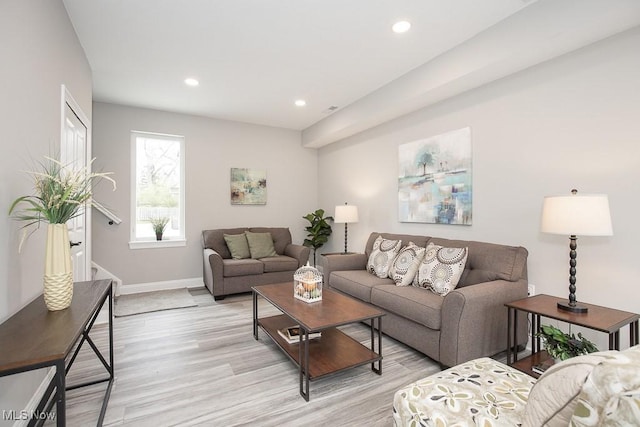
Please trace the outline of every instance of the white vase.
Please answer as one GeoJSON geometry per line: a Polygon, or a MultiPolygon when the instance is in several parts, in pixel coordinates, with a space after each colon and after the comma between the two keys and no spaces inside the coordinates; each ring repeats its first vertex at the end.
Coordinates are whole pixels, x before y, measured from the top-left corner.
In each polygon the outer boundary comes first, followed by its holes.
{"type": "Polygon", "coordinates": [[[73,273],[68,231],[66,224],[49,224],[46,246],[44,282],[44,297],[47,308],[51,311],[56,311],[65,309],[70,306],[73,294],[73,273]]]}

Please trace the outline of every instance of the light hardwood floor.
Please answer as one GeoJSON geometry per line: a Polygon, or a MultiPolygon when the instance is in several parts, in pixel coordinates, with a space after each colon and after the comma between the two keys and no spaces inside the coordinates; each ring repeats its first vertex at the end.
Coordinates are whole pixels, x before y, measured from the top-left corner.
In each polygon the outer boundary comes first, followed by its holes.
{"type": "MultiPolygon", "coordinates": [[[[252,334],[252,300],[249,294],[229,297],[217,303],[204,288],[191,291],[199,306],[195,307],[114,318],[115,382],[103,425],[166,426],[178,425],[229,426],[246,425],[267,426],[392,426],[392,397],[398,388],[438,371],[439,365],[427,357],[388,337],[383,336],[383,376],[377,376],[367,365],[313,381],[310,386],[311,401],[307,402],[298,394],[298,369],[260,329],[260,340],[254,340],[252,334]]],[[[67,413],[69,426],[95,425],[105,388],[104,383],[68,392],[67,413]]],[[[83,350],[68,376],[68,384],[93,376],[98,378],[104,371],[88,347],[83,350]]],[[[369,344],[369,328],[362,324],[353,324],[342,329],[363,343],[369,344]]],[[[106,325],[96,325],[91,337],[106,354],[108,329],[106,325]]],[[[260,315],[278,314],[277,310],[261,299],[260,315]]]]}

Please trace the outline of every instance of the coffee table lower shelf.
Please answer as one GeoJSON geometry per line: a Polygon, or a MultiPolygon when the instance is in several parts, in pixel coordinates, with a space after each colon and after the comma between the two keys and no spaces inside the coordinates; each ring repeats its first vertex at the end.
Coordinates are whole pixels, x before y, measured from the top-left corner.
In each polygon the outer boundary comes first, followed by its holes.
{"type": "MultiPolygon", "coordinates": [[[[321,331],[321,337],[309,341],[309,379],[314,380],[324,376],[359,366],[380,361],[383,357],[378,354],[336,328],[329,328],[321,331]]],[[[278,330],[296,325],[295,321],[284,314],[270,317],[258,318],[258,324],[298,367],[301,367],[299,343],[289,344],[278,334],[278,330]]]]}

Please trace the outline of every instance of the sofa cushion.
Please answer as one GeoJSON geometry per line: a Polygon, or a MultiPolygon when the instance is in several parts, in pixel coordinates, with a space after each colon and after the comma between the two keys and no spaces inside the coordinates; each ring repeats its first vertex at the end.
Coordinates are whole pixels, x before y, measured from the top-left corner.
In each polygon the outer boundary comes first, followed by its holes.
{"type": "Polygon", "coordinates": [[[468,252],[466,248],[448,248],[430,243],[427,247],[424,257],[419,265],[417,273],[414,282],[415,286],[426,288],[441,296],[445,296],[456,287],[464,270],[468,252]]]}
{"type": "Polygon", "coordinates": [[[271,233],[267,232],[261,233],[246,231],[245,234],[247,238],[248,244],[252,259],[257,259],[276,256],[277,254],[274,247],[271,233]]]}
{"type": "Polygon", "coordinates": [[[426,248],[417,246],[412,241],[408,245],[401,248],[398,254],[393,261],[389,273],[389,277],[394,281],[397,286],[407,286],[411,284],[425,253],[426,248]]]}
{"type": "Polygon", "coordinates": [[[382,278],[388,277],[389,271],[393,261],[400,250],[402,244],[401,240],[389,240],[379,236],[374,243],[373,249],[367,263],[367,269],[371,274],[375,274],[377,277],[382,278]]]}
{"type": "Polygon", "coordinates": [[[530,391],[528,404],[524,414],[524,425],[532,426],[553,425],[568,425],[578,402],[577,398],[587,378],[598,364],[614,356],[618,352],[602,352],[581,356],[574,357],[552,366],[542,375],[530,391]]]}
{"type": "Polygon", "coordinates": [[[248,231],[259,233],[271,233],[271,235],[276,253],[279,255],[283,255],[286,247],[292,243],[292,239],[291,234],[289,229],[285,227],[252,227],[248,231]]]}
{"type": "Polygon", "coordinates": [[[371,303],[383,309],[394,313],[434,330],[440,330],[441,326],[441,311],[443,298],[425,289],[411,286],[407,287],[400,287],[393,285],[380,285],[373,288],[371,292],[371,303]]]}
{"type": "Polygon", "coordinates": [[[239,260],[229,259],[225,259],[223,262],[223,276],[226,277],[242,276],[247,275],[255,275],[262,274],[264,269],[264,265],[261,261],[250,259],[243,259],[239,260]]]}
{"type": "Polygon", "coordinates": [[[232,259],[245,259],[250,258],[250,252],[246,236],[243,232],[243,234],[236,234],[234,235],[224,234],[224,239],[231,254],[232,259]]]}
{"type": "Polygon", "coordinates": [[[211,249],[215,251],[224,259],[231,259],[231,254],[224,238],[224,234],[231,235],[242,234],[249,229],[247,228],[232,228],[228,229],[224,229],[204,230],[202,234],[202,243],[204,249],[211,249]]]}
{"type": "Polygon", "coordinates": [[[452,240],[440,238],[431,238],[429,242],[440,246],[460,248],[468,247],[468,256],[464,272],[457,287],[462,287],[475,284],[502,279],[502,280],[515,281],[526,277],[526,266],[528,251],[524,248],[483,242],[471,241],[452,240]]]}
{"type": "Polygon", "coordinates": [[[401,234],[391,233],[386,233],[372,232],[369,237],[365,246],[365,254],[368,259],[373,249],[373,245],[378,237],[382,237],[389,240],[401,240],[403,246],[407,246],[411,241],[415,244],[420,247],[426,247],[430,237],[426,236],[412,235],[401,234]]]}
{"type": "MultiPolygon", "coordinates": [[[[279,256],[261,258],[260,260],[264,265],[264,272],[272,272],[291,271],[295,271],[298,267],[298,261],[294,258],[287,256],[281,255],[277,255],[279,256]]],[[[293,274],[292,279],[293,281],[293,274]]]]}
{"type": "Polygon", "coordinates": [[[342,271],[335,271],[331,273],[330,280],[331,287],[344,293],[352,296],[368,303],[371,303],[371,291],[375,286],[382,285],[393,285],[393,281],[388,278],[380,278],[367,272],[366,270],[346,270],[342,271]]]}

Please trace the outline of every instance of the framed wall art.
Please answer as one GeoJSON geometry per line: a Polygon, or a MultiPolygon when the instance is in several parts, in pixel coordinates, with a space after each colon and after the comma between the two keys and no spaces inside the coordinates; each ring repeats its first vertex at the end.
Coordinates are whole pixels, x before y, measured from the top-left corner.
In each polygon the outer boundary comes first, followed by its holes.
{"type": "Polygon", "coordinates": [[[399,156],[398,201],[400,222],[433,223],[467,225],[472,225],[472,175],[471,130],[467,127],[405,144],[399,145],[399,156]]]}
{"type": "Polygon", "coordinates": [[[243,168],[231,168],[230,191],[232,205],[264,205],[267,201],[267,187],[266,170],[243,168]]]}

